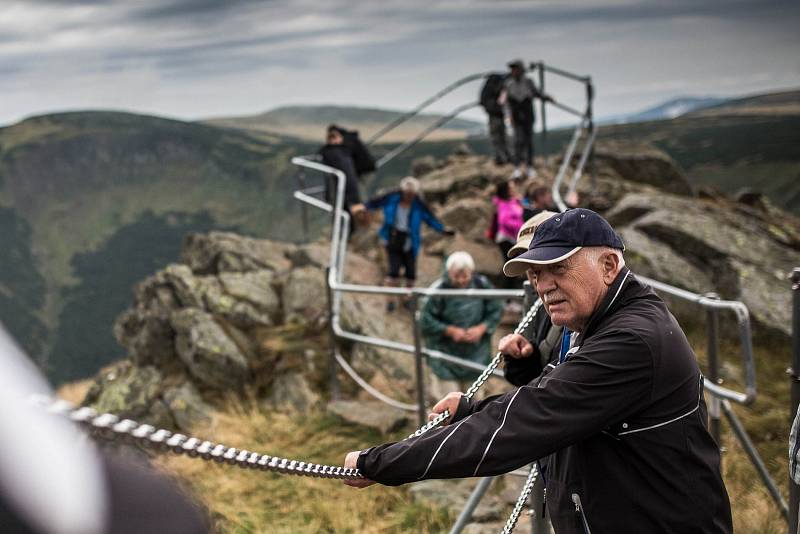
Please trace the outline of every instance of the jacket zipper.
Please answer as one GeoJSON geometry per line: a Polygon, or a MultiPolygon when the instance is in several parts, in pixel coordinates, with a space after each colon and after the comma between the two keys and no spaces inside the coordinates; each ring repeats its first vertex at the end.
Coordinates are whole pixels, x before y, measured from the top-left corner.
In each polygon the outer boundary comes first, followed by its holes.
{"type": "Polygon", "coordinates": [[[582,526],[584,534],[591,534],[591,533],[585,513],[581,503],[580,496],[576,493],[572,493],[572,500],[575,505],[575,509],[576,521],[582,526]]]}

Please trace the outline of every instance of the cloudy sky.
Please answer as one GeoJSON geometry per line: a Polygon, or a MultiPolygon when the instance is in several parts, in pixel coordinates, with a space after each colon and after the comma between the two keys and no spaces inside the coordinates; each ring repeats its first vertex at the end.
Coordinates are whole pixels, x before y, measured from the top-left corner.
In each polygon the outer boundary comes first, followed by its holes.
{"type": "MultiPolygon", "coordinates": [[[[254,113],[285,104],[332,103],[408,109],[449,82],[471,73],[500,68],[511,58],[538,60],[593,77],[597,88],[597,115],[604,116],[636,111],[679,95],[737,95],[800,85],[800,3],[796,0],[588,0],[576,3],[557,0],[524,1],[414,0],[359,2],[343,0],[91,0],[0,0],[0,124],[8,124],[30,115],[65,109],[115,108],[188,119],[254,113]]],[[[567,82],[549,81],[547,89],[563,100],[580,106],[582,93],[567,82]]],[[[478,88],[473,85],[442,102],[437,109],[447,110],[474,98],[478,88]]]]}

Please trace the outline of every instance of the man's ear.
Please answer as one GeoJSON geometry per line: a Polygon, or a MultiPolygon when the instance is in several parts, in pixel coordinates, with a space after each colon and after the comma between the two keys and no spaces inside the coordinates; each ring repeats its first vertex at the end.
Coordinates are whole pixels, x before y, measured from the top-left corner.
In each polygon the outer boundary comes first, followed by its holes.
{"type": "Polygon", "coordinates": [[[600,260],[602,270],[603,280],[606,285],[609,286],[615,281],[620,269],[620,260],[618,255],[610,251],[602,253],[600,260]]]}

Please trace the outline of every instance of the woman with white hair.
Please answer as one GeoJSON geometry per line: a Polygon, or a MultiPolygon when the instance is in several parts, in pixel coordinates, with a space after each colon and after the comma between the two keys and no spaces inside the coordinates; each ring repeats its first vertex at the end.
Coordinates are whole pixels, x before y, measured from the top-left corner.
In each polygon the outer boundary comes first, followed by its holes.
{"type": "MultiPolygon", "coordinates": [[[[409,176],[401,180],[400,189],[368,201],[365,206],[370,212],[382,208],[384,217],[379,236],[386,250],[388,259],[388,271],[385,285],[400,286],[400,272],[402,268],[407,287],[412,287],[416,279],[416,258],[421,244],[421,227],[423,222],[435,230],[446,235],[453,235],[452,231],[446,230],[443,224],[435,217],[419,195],[420,183],[416,178],[409,176]]],[[[392,312],[395,308],[395,301],[391,298],[386,309],[392,312]]]]}
{"type": "MultiPolygon", "coordinates": [[[[499,300],[462,297],[441,297],[433,296],[428,299],[423,307],[421,319],[421,330],[426,347],[437,350],[484,365],[489,361],[491,336],[495,330],[501,318],[503,306],[499,300]]],[[[475,273],[475,265],[470,253],[459,251],[451,254],[445,263],[446,273],[430,287],[446,289],[492,289],[491,283],[482,275],[475,273]]],[[[429,360],[430,366],[440,380],[456,380],[462,387],[468,381],[477,377],[477,372],[456,365],[438,360],[429,360]]]]}

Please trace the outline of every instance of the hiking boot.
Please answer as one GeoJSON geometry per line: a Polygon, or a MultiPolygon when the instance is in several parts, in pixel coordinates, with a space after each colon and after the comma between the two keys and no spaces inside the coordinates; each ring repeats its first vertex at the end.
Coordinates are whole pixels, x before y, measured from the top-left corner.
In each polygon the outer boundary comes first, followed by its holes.
{"type": "Polygon", "coordinates": [[[396,307],[396,303],[392,300],[393,301],[389,301],[386,306],[386,310],[390,313],[395,311],[396,307]]]}

